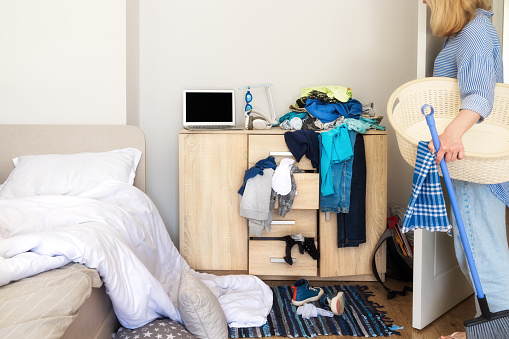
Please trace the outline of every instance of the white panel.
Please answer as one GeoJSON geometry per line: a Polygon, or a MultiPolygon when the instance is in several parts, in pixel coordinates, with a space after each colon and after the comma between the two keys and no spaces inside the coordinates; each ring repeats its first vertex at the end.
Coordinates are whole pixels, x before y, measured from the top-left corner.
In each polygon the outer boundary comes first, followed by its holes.
{"type": "Polygon", "coordinates": [[[423,230],[417,230],[414,235],[414,269],[413,292],[413,303],[412,326],[417,329],[422,329],[436,319],[473,293],[473,289],[461,271],[458,265],[451,264],[451,257],[454,258],[453,239],[444,233],[434,233],[423,230]],[[437,246],[445,246],[445,248],[438,248],[437,246]],[[446,252],[449,257],[444,258],[446,252]]]}
{"type": "Polygon", "coordinates": [[[0,123],[63,124],[124,124],[126,120],[126,8],[125,1],[117,0],[102,1],[98,0],[75,1],[63,0],[20,0],[14,1],[0,0],[0,123]]]}

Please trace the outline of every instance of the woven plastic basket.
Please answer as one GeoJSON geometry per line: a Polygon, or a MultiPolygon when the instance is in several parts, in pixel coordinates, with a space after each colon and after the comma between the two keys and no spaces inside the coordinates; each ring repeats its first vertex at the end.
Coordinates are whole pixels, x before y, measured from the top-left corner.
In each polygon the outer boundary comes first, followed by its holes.
{"type": "MultiPolygon", "coordinates": [[[[440,135],[445,128],[459,112],[460,102],[458,83],[456,79],[434,77],[415,80],[400,86],[391,96],[388,102],[387,113],[389,121],[395,131],[399,148],[403,157],[411,166],[415,166],[418,142],[422,140],[429,141],[431,137],[425,118],[421,112],[421,108],[425,103],[433,106],[437,130],[440,135]]],[[[494,106],[491,114],[483,122],[472,127],[463,137],[463,142],[465,149],[465,155],[463,160],[447,163],[451,178],[477,183],[491,184],[509,181],[509,85],[503,84],[496,84],[494,106]]]]}

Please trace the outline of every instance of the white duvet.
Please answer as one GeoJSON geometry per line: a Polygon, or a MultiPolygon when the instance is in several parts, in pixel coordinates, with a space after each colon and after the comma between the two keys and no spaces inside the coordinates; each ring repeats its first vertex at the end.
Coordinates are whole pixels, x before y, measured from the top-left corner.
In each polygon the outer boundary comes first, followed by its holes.
{"type": "MultiPolygon", "coordinates": [[[[189,267],[172,242],[154,204],[143,192],[128,184],[113,182],[108,182],[77,196],[38,196],[20,199],[0,199],[0,287],[13,281],[74,262],[81,263],[98,271],[103,280],[114,307],[117,316],[124,327],[135,328],[161,317],[168,317],[174,320],[182,321],[177,306],[177,296],[181,269],[189,267]]],[[[266,317],[272,306],[272,293],[269,287],[256,277],[245,275],[218,276],[207,274],[201,274],[202,279],[218,298],[231,327],[260,326],[266,322],[266,317]]]]}

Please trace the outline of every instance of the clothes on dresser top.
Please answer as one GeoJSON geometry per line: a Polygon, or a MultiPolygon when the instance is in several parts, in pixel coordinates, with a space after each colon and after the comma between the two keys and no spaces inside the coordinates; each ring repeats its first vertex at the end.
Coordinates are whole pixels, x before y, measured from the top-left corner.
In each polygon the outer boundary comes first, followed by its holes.
{"type": "Polygon", "coordinates": [[[287,132],[283,135],[287,146],[292,154],[295,158],[297,162],[301,162],[300,161],[304,155],[311,161],[313,168],[319,168],[319,141],[318,139],[319,133],[313,131],[303,130],[292,132],[287,132]]]}
{"type": "Polygon", "coordinates": [[[446,208],[434,153],[433,155],[427,147],[428,142],[420,141],[418,145],[417,156],[415,165],[411,197],[404,218],[402,232],[404,233],[413,230],[422,228],[431,231],[450,231],[451,227],[447,214],[446,208]]]}
{"type": "Polygon", "coordinates": [[[265,159],[263,159],[259,161],[252,167],[245,171],[244,180],[243,178],[243,183],[238,192],[241,195],[245,194],[244,193],[245,186],[248,180],[258,175],[263,175],[263,171],[265,168],[269,168],[276,169],[277,165],[273,156],[270,156],[265,159]]]}
{"type": "Polygon", "coordinates": [[[265,168],[263,171],[263,175],[256,175],[253,177],[248,179],[245,187],[244,194],[240,196],[240,215],[249,219],[248,222],[250,233],[256,236],[261,236],[264,229],[269,233],[271,229],[272,215],[270,207],[271,203],[272,183],[272,176],[275,171],[271,168],[265,168]]]}
{"type": "Polygon", "coordinates": [[[375,116],[374,105],[373,103],[369,103],[367,104],[363,104],[362,107],[362,114],[364,114],[370,117],[374,117],[375,116]]]}
{"type": "Polygon", "coordinates": [[[327,103],[323,101],[316,99],[307,99],[306,102],[306,109],[310,115],[315,117],[325,123],[331,122],[335,120],[340,116],[343,116],[347,118],[359,118],[362,112],[362,106],[360,102],[355,99],[351,99],[344,103],[327,103]]]}
{"type": "MultiPolygon", "coordinates": [[[[291,111],[299,113],[307,113],[307,109],[306,111],[305,107],[299,107],[295,105],[290,105],[289,108],[291,111]]],[[[303,106],[305,106],[304,104],[303,106]]]]}
{"type": "Polygon", "coordinates": [[[337,243],[338,248],[347,247],[356,247],[366,242],[366,173],[367,175],[364,139],[362,134],[355,133],[356,135],[354,143],[354,152],[352,164],[352,172],[350,190],[350,204],[348,213],[338,213],[337,218],[337,232],[338,236],[337,243]]]}
{"type": "Polygon", "coordinates": [[[333,121],[328,123],[324,123],[317,118],[310,116],[307,119],[303,120],[303,123],[301,129],[306,130],[313,130],[317,131],[322,130],[327,130],[334,129],[344,123],[345,117],[343,116],[338,117],[337,119],[333,121]]]}
{"type": "Polygon", "coordinates": [[[287,113],[278,119],[280,124],[284,122],[286,120],[290,120],[296,117],[301,119],[305,119],[310,116],[309,115],[307,112],[300,113],[296,112],[291,112],[287,113]]]}
{"type": "Polygon", "coordinates": [[[353,157],[353,150],[352,145],[354,141],[351,141],[352,137],[349,133],[346,125],[341,125],[333,130],[321,133],[319,137],[320,157],[320,177],[321,181],[320,190],[320,194],[324,196],[331,195],[335,193],[338,194],[339,188],[334,189],[334,184],[336,181],[336,185],[340,181],[345,181],[342,172],[345,171],[344,166],[345,162],[353,157]],[[341,166],[332,166],[339,164],[341,166]]]}
{"type": "Polygon", "coordinates": [[[304,88],[301,93],[301,97],[305,97],[313,95],[316,91],[321,94],[325,94],[324,100],[327,98],[332,100],[336,100],[340,102],[346,102],[352,98],[352,91],[350,88],[341,86],[318,86],[316,87],[304,88]]]}
{"type": "Polygon", "coordinates": [[[359,119],[355,119],[349,118],[345,119],[344,124],[346,124],[349,130],[354,130],[360,133],[364,134],[369,130],[374,128],[380,130],[384,130],[387,128],[384,126],[380,126],[378,121],[375,119],[360,117],[359,119]]]}
{"type": "Polygon", "coordinates": [[[289,194],[292,188],[291,179],[291,169],[295,160],[287,158],[282,159],[274,172],[272,179],[272,188],[277,194],[281,195],[285,195],[289,194]]]}
{"type": "Polygon", "coordinates": [[[280,127],[285,130],[299,130],[302,128],[303,124],[303,120],[297,117],[295,117],[289,120],[284,120],[281,124],[280,122],[280,127]]]}

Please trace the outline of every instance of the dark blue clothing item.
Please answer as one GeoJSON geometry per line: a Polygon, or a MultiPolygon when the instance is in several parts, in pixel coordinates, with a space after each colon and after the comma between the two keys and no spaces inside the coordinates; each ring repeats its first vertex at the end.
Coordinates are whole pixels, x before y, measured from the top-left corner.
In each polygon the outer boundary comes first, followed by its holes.
{"type": "Polygon", "coordinates": [[[351,99],[344,103],[341,102],[337,103],[329,103],[316,99],[307,99],[305,107],[309,114],[317,118],[324,123],[332,122],[341,116],[343,116],[346,118],[351,118],[358,119],[362,112],[362,105],[359,101],[355,99],[351,99]]]}
{"type": "Polygon", "coordinates": [[[356,247],[366,242],[366,164],[364,140],[362,134],[357,134],[354,147],[354,156],[352,168],[351,190],[350,197],[350,204],[349,213],[338,213],[337,218],[338,242],[338,248],[345,247],[356,247]]]}
{"type": "Polygon", "coordinates": [[[277,166],[274,156],[270,156],[265,159],[263,159],[259,161],[252,167],[245,171],[245,173],[243,183],[238,192],[241,195],[243,195],[247,181],[251,178],[252,178],[259,174],[263,176],[263,170],[266,168],[271,168],[275,170],[277,166]]]}
{"type": "Polygon", "coordinates": [[[296,159],[298,163],[304,155],[311,161],[313,168],[319,168],[319,143],[318,139],[319,133],[315,131],[309,130],[299,130],[291,132],[286,132],[284,136],[286,144],[292,154],[296,159]]]}

